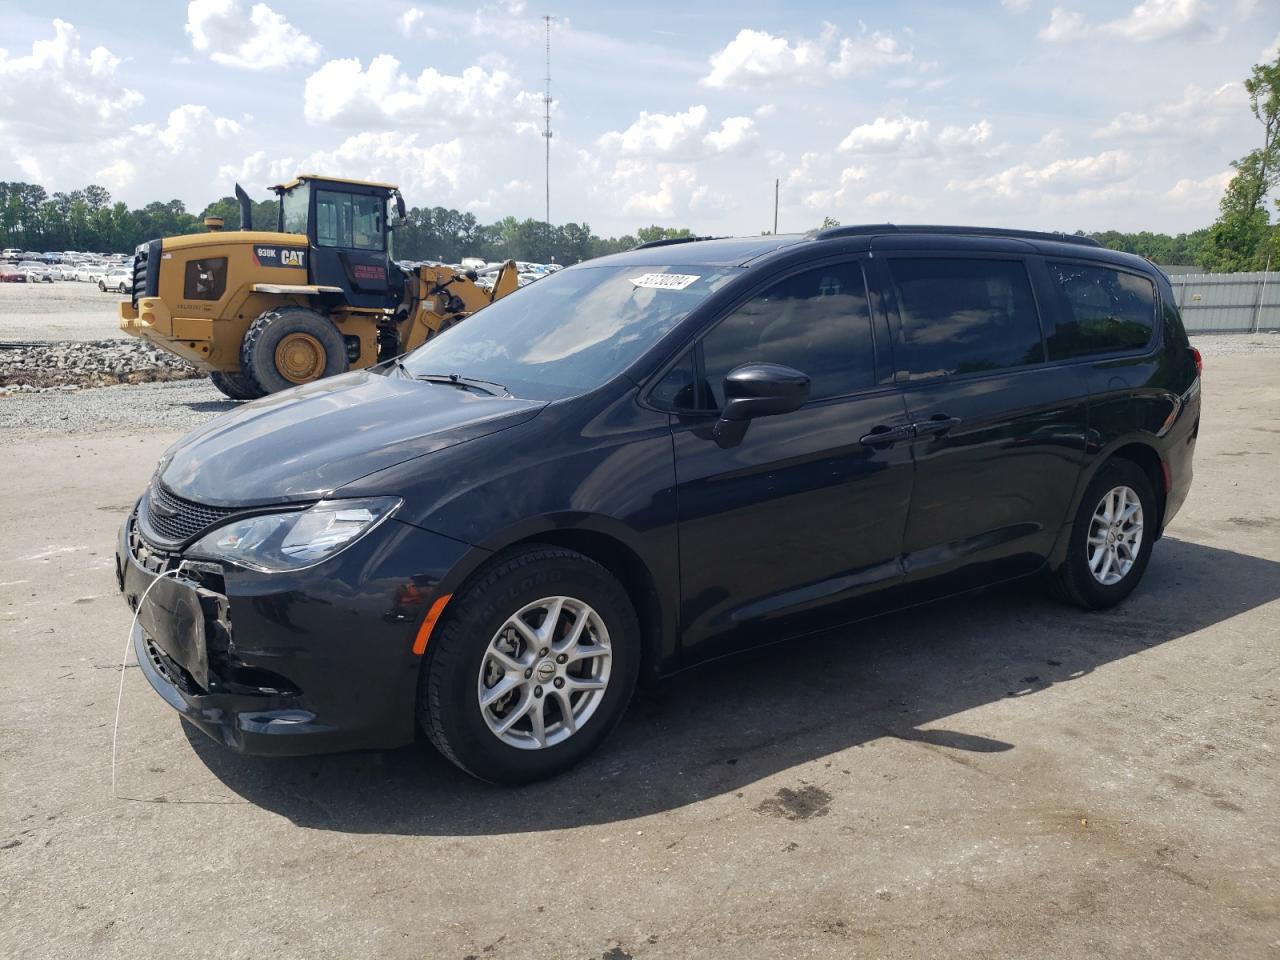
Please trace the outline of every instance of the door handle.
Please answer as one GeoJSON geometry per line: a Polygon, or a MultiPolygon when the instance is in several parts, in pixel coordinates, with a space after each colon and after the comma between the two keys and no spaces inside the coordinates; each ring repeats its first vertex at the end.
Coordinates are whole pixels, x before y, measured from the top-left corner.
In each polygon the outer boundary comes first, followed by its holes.
{"type": "Polygon", "coordinates": [[[942,414],[935,414],[927,420],[917,422],[912,425],[916,436],[942,436],[962,422],[960,418],[952,417],[942,414]]]}
{"type": "Polygon", "coordinates": [[[912,425],[906,424],[895,426],[890,426],[881,424],[872,428],[869,433],[860,438],[860,443],[865,446],[889,446],[896,442],[911,439],[914,434],[912,425]]]}

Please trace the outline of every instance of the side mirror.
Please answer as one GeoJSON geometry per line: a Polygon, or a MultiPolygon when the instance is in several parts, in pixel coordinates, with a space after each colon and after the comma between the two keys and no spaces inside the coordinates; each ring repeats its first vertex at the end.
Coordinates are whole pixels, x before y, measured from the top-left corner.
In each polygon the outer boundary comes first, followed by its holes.
{"type": "Polygon", "coordinates": [[[402,195],[398,191],[394,193],[395,208],[399,219],[402,221],[406,219],[406,206],[402,195]]]}
{"type": "Polygon", "coordinates": [[[731,447],[740,443],[751,419],[791,412],[801,407],[809,398],[811,386],[810,378],[799,370],[777,363],[757,362],[742,365],[731,370],[724,380],[725,405],[712,435],[720,447],[731,447]]]}

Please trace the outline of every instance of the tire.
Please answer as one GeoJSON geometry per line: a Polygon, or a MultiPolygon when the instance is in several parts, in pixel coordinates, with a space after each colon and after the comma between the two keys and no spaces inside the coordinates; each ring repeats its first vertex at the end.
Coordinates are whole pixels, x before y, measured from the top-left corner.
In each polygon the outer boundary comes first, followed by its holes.
{"type": "MultiPolygon", "coordinates": [[[[520,784],[551,777],[576,764],[600,744],[620,720],[634,691],[640,664],[640,629],[626,590],[605,568],[577,552],[547,545],[532,545],[495,556],[450,603],[431,638],[419,686],[418,717],[430,740],[445,757],[476,778],[496,784],[520,784]],[[543,657],[523,640],[516,659],[530,658],[528,669],[555,674],[543,691],[536,674],[500,670],[490,651],[501,637],[516,636],[507,626],[515,614],[548,598],[566,599],[559,623],[543,657]],[[588,607],[588,634],[599,641],[607,633],[608,644],[592,643],[577,650],[607,650],[557,668],[556,648],[572,650],[570,630],[588,607]],[[531,714],[522,716],[505,736],[523,743],[523,748],[499,737],[492,726],[519,709],[524,702],[543,713],[545,746],[536,747],[531,714]],[[486,710],[480,702],[482,684],[499,685],[509,677],[516,685],[508,700],[486,710]],[[572,691],[573,681],[591,682],[588,672],[605,673],[603,690],[572,691]],[[561,718],[566,689],[576,728],[570,731],[561,718]]],[[[546,625],[546,609],[534,611],[524,623],[546,625]]]]}
{"type": "Polygon", "coordinates": [[[1052,575],[1051,584],[1054,593],[1062,600],[1086,609],[1103,609],[1117,604],[1134,590],[1145,573],[1159,525],[1159,505],[1147,474],[1131,460],[1111,459],[1100,468],[1086,489],[1072,527],[1066,560],[1052,575]],[[1112,582],[1105,582],[1094,572],[1093,551],[1100,547],[1104,555],[1097,567],[1105,572],[1108,567],[1105,544],[1090,544],[1090,535],[1094,530],[1095,513],[1104,510],[1104,499],[1122,488],[1135,495],[1140,507],[1140,538],[1135,549],[1127,542],[1131,536],[1132,522],[1110,532],[1119,539],[1106,579],[1110,580],[1128,558],[1130,566],[1112,582]]]}
{"type": "Polygon", "coordinates": [[[242,376],[237,373],[214,371],[209,374],[211,383],[222,393],[232,400],[243,401],[256,399],[264,395],[260,392],[242,376]]]}
{"type": "Polygon", "coordinates": [[[106,287],[103,281],[99,280],[98,285],[101,292],[106,292],[106,287]]]}
{"type": "Polygon", "coordinates": [[[343,373],[348,369],[345,340],[328,317],[304,307],[290,306],[265,312],[252,322],[241,344],[241,376],[264,396],[318,379],[343,373]],[[278,360],[284,359],[280,347],[287,341],[295,345],[299,362],[292,368],[279,366],[278,360]]]}
{"type": "Polygon", "coordinates": [[[118,286],[117,292],[122,295],[123,295],[127,292],[124,284],[123,283],[118,286]]]}

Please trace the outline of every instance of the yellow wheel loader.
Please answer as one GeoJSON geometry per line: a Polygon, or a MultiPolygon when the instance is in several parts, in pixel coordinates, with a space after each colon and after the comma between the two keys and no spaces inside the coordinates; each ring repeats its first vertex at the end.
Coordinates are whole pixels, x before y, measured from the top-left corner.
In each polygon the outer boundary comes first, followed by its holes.
{"type": "Polygon", "coordinates": [[[404,218],[404,201],[395,185],[305,174],[273,188],[280,201],[275,231],[253,230],[249,196],[237,184],[242,230],[224,232],[217,217],[205,221],[209,232],[153,240],[136,248],[131,300],[119,303],[121,329],[174,353],[208,373],[215,386],[232,399],[252,399],[316,379],[368,366],[413,349],[440,331],[519,286],[515,263],[506,262],[488,289],[479,286],[475,272],[425,265],[411,271],[392,259],[388,203],[404,218]]]}

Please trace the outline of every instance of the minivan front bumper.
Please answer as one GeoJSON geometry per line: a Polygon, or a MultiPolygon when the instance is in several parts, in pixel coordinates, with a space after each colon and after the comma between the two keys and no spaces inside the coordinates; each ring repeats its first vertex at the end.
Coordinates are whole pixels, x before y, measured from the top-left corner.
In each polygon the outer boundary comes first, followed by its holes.
{"type": "Polygon", "coordinates": [[[392,519],[318,567],[290,573],[262,573],[225,564],[183,562],[180,555],[156,555],[140,545],[132,513],[122,526],[117,544],[116,567],[119,586],[132,610],[142,604],[131,638],[139,665],[153,688],[188,721],[237,753],[293,755],[400,746],[414,739],[416,690],[421,657],[413,653],[414,636],[441,581],[473,547],[392,519]]]}

